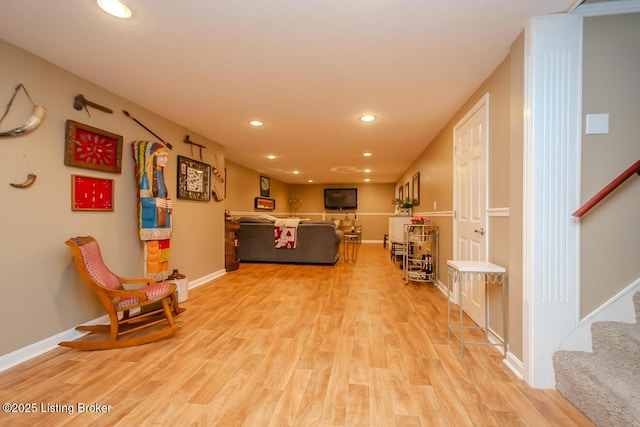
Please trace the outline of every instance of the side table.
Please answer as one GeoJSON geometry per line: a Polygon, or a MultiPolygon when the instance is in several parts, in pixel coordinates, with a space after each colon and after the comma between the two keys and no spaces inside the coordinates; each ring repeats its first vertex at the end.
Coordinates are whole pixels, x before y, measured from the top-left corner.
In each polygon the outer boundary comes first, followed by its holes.
{"type": "Polygon", "coordinates": [[[447,285],[447,323],[448,329],[447,336],[449,340],[452,332],[458,338],[460,345],[460,356],[464,358],[464,344],[481,344],[494,345],[489,339],[489,284],[500,284],[502,291],[502,301],[503,333],[504,337],[501,341],[504,348],[505,357],[507,353],[507,337],[506,300],[505,268],[485,261],[458,261],[448,260],[447,285]],[[462,287],[461,282],[471,282],[473,286],[484,284],[485,290],[485,327],[471,326],[463,326],[463,318],[462,287]],[[459,325],[454,326],[451,322],[451,278],[453,278],[453,283],[458,282],[457,294],[459,307],[459,325]],[[484,330],[485,336],[485,341],[465,341],[463,334],[464,329],[474,329],[472,328],[484,330]]]}
{"type": "Polygon", "coordinates": [[[351,263],[356,261],[357,256],[358,234],[345,233],[343,240],[344,250],[345,262],[351,263]]]}
{"type": "Polygon", "coordinates": [[[225,270],[228,272],[233,271],[238,269],[240,264],[239,259],[236,258],[236,247],[238,243],[235,233],[241,227],[238,221],[225,220],[225,270]]]}

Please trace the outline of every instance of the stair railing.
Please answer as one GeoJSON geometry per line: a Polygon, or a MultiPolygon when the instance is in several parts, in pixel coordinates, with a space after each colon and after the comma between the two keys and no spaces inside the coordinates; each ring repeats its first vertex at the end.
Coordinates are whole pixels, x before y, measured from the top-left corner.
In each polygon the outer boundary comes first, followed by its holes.
{"type": "Polygon", "coordinates": [[[580,218],[618,187],[629,178],[636,173],[640,176],[640,160],[638,160],[612,181],[584,204],[572,214],[575,218],[580,218]]]}

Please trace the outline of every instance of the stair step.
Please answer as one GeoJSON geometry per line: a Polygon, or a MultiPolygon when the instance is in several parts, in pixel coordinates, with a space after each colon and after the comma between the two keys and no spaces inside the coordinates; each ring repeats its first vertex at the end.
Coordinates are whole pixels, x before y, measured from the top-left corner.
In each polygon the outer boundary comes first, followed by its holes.
{"type": "Polygon", "coordinates": [[[616,363],[623,364],[629,369],[636,368],[640,368],[640,325],[635,323],[627,323],[608,321],[594,322],[591,327],[593,352],[608,355],[611,360],[615,360],[616,363]]]}
{"type": "Polygon", "coordinates": [[[556,373],[556,388],[570,401],[599,427],[612,426],[640,426],[640,369],[637,365],[632,369],[612,363],[611,357],[607,354],[602,354],[572,351],[559,351],[554,354],[553,359],[554,368],[556,373]]]}

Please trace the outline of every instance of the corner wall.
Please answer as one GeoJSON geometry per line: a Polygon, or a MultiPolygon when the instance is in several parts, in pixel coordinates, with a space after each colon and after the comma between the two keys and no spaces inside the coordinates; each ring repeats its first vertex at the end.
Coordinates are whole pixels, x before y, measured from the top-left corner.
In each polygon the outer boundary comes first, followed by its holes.
{"type": "MultiPolygon", "coordinates": [[[[583,78],[583,115],[606,113],[610,115],[610,130],[608,134],[582,134],[582,150],[581,203],[585,202],[640,158],[640,12],[623,15],[584,17],[583,78]]],[[[582,319],[632,283],[640,278],[640,228],[638,224],[638,213],[640,209],[640,176],[634,175],[581,219],[580,266],[581,287],[580,298],[580,318],[582,319]]]]}
{"type": "MultiPolygon", "coordinates": [[[[520,363],[523,354],[522,341],[522,299],[513,298],[522,294],[522,282],[518,275],[522,268],[522,258],[518,250],[513,251],[512,244],[521,244],[521,208],[517,209],[522,200],[522,169],[516,164],[513,168],[510,162],[521,160],[522,132],[522,107],[523,79],[524,65],[523,54],[524,38],[521,34],[511,47],[511,51],[461,107],[409,168],[405,172],[396,185],[411,181],[413,174],[420,172],[421,183],[420,206],[414,210],[416,214],[425,215],[431,218],[434,224],[440,226],[440,254],[439,267],[441,283],[446,281],[447,260],[454,259],[453,244],[454,201],[453,196],[453,128],[481,97],[489,93],[490,105],[488,172],[489,176],[487,215],[489,235],[489,261],[503,266],[507,269],[508,296],[508,337],[510,357],[520,363]]],[[[495,311],[502,306],[500,288],[491,292],[491,306],[495,311]]],[[[489,325],[499,334],[503,334],[501,323],[496,321],[489,325]]],[[[491,311],[491,319],[501,319],[501,313],[491,311]]]]}
{"type": "MultiPolygon", "coordinates": [[[[233,162],[227,162],[227,168],[228,196],[226,202],[226,208],[236,216],[269,214],[276,216],[288,216],[292,215],[314,219],[339,219],[344,218],[346,212],[324,211],[324,188],[350,187],[358,189],[358,209],[355,213],[363,225],[362,240],[368,241],[382,242],[384,236],[388,231],[388,219],[394,212],[394,206],[390,203],[394,196],[394,185],[369,183],[365,184],[295,184],[291,185],[271,179],[271,192],[270,197],[276,200],[276,209],[272,211],[258,210],[254,208],[254,198],[259,195],[259,185],[260,173],[233,162]],[[288,201],[291,196],[297,196],[301,203],[295,212],[291,210],[288,201]]],[[[348,212],[352,217],[354,212],[348,212]]]]}
{"type": "MultiPolygon", "coordinates": [[[[169,193],[174,202],[170,268],[178,268],[187,275],[190,282],[224,271],[224,203],[191,201],[176,199],[176,173],[177,155],[191,157],[189,147],[181,142],[186,134],[206,146],[202,161],[212,165],[219,159],[218,169],[224,169],[223,147],[27,52],[0,40],[0,101],[3,111],[17,84],[24,83],[35,103],[44,105],[49,110],[43,124],[30,134],[0,139],[0,231],[0,263],[4,302],[0,320],[4,327],[0,344],[0,355],[4,355],[102,316],[105,312],[97,299],[79,279],[71,260],[70,252],[64,243],[70,236],[93,235],[100,244],[105,262],[117,274],[127,277],[142,276],[142,246],[138,236],[136,206],[136,186],[131,146],[133,140],[154,140],[153,136],[122,113],[125,109],[159,135],[173,144],[166,172],[169,193]],[[65,123],[67,118],[124,136],[122,173],[116,174],[65,166],[63,161],[65,141],[65,123]],[[114,179],[115,195],[114,212],[71,211],[70,181],[72,174],[114,179]],[[73,98],[81,92],[89,99],[115,110],[112,115],[90,108],[91,114],[73,109],[73,98]],[[30,172],[38,175],[35,184],[27,189],[15,189],[7,183],[23,181],[30,172]]],[[[2,130],[10,129],[23,122],[33,108],[22,92],[16,97],[10,113],[0,126],[2,130]]]]}

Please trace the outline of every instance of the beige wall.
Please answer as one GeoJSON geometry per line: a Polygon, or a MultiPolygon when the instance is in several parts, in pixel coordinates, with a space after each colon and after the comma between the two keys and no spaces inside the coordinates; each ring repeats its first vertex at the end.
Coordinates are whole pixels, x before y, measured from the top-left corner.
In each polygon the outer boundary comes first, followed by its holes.
{"type": "MultiPolygon", "coordinates": [[[[203,161],[214,165],[225,160],[222,147],[15,47],[0,41],[0,100],[5,106],[18,83],[24,83],[35,101],[48,107],[49,113],[43,125],[30,135],[0,140],[1,216],[3,242],[1,263],[6,303],[0,319],[4,325],[21,325],[4,329],[0,356],[104,314],[94,296],[80,284],[63,241],[72,235],[92,234],[100,241],[108,266],[123,276],[139,276],[142,271],[142,253],[136,230],[135,186],[130,146],[132,140],[153,138],[145,130],[118,112],[124,108],[173,145],[167,176],[175,177],[176,155],[190,156],[189,148],[180,142],[186,133],[209,148],[203,151],[203,161]],[[118,175],[68,167],[63,165],[64,122],[70,119],[124,135],[123,173],[118,175]],[[70,207],[70,174],[80,174],[115,179],[115,212],[71,212],[70,207]],[[72,108],[73,97],[80,93],[115,110],[113,116],[92,109],[91,117],[72,108]],[[6,184],[22,180],[30,171],[39,175],[35,186],[18,191],[6,184]]],[[[414,173],[421,172],[421,203],[414,213],[429,215],[440,228],[440,272],[445,272],[446,260],[453,257],[453,206],[453,127],[486,91],[491,95],[489,209],[507,208],[508,216],[490,216],[490,260],[508,267],[510,352],[522,360],[522,103],[524,43],[522,34],[514,43],[509,55],[456,113],[433,141],[425,141],[425,150],[395,184],[358,184],[361,205],[358,213],[364,224],[364,240],[381,240],[394,207],[389,202],[395,195],[396,186],[410,181],[414,173]]],[[[583,113],[611,113],[610,135],[583,135],[581,197],[585,201],[640,156],[638,140],[640,86],[637,82],[640,65],[639,14],[586,18],[584,32],[583,113]]],[[[640,229],[637,225],[640,180],[635,176],[581,221],[581,315],[587,314],[638,278],[637,261],[640,257],[640,229]]],[[[230,162],[216,166],[226,169],[226,183],[213,183],[227,192],[224,203],[176,200],[170,268],[180,268],[192,281],[223,270],[223,208],[240,214],[255,213],[254,198],[259,195],[259,173],[230,162]]],[[[295,194],[303,201],[297,215],[318,218],[323,214],[321,185],[290,185],[271,179],[271,189],[278,215],[289,215],[288,198],[295,194]]],[[[11,113],[0,126],[3,131],[18,125],[32,110],[22,94],[17,97],[11,113]]],[[[175,178],[166,180],[171,193],[175,195],[175,178]]]]}
{"type": "MultiPolygon", "coordinates": [[[[3,111],[18,83],[23,83],[36,103],[46,106],[48,113],[43,124],[32,133],[19,137],[3,138],[0,142],[0,188],[2,236],[0,266],[4,291],[0,322],[3,326],[0,356],[102,316],[104,312],[97,300],[80,281],[71,262],[70,252],[64,244],[65,239],[78,235],[93,235],[100,243],[105,261],[114,272],[126,277],[138,277],[143,273],[141,244],[137,235],[136,194],[131,142],[140,139],[148,140],[155,138],[120,111],[126,110],[167,141],[173,144],[167,171],[167,187],[174,201],[173,225],[174,229],[171,245],[170,268],[179,268],[192,281],[224,270],[224,203],[176,200],[176,155],[191,157],[189,147],[181,142],[188,133],[192,139],[207,146],[203,153],[203,162],[215,165],[216,159],[224,160],[222,147],[178,125],[153,114],[130,102],[7,43],[0,41],[0,101],[3,111]],[[67,118],[124,136],[122,174],[115,174],[64,166],[65,122],[67,118]],[[70,174],[113,179],[115,188],[114,212],[72,212],[70,206],[70,174]],[[114,110],[113,115],[92,109],[90,118],[86,112],[73,109],[73,97],[79,93],[114,110]],[[32,187],[25,189],[12,188],[7,183],[23,181],[29,171],[37,174],[37,180],[32,187]]],[[[11,129],[28,117],[32,107],[21,92],[16,99],[9,115],[0,126],[2,130],[11,129]]]]}
{"type": "Polygon", "coordinates": [[[521,34],[511,46],[511,53],[510,94],[511,102],[509,116],[510,120],[509,169],[509,205],[508,246],[508,264],[509,268],[508,277],[508,298],[509,316],[508,320],[509,336],[509,343],[512,353],[517,354],[519,359],[523,361],[523,336],[513,331],[523,331],[523,285],[522,280],[523,240],[523,121],[524,95],[524,34],[521,34]]]}
{"type": "MultiPolygon", "coordinates": [[[[268,214],[276,216],[296,216],[313,219],[341,219],[345,217],[345,212],[324,210],[324,188],[342,188],[346,187],[358,189],[358,209],[355,213],[363,226],[362,237],[363,241],[382,241],[388,229],[388,216],[393,215],[394,207],[390,202],[394,197],[394,185],[369,183],[363,184],[294,184],[290,185],[271,179],[271,197],[276,200],[276,211],[267,211],[254,209],[254,198],[259,195],[259,173],[230,161],[227,164],[227,189],[228,195],[225,206],[235,216],[268,214]],[[301,202],[300,206],[294,211],[290,210],[289,197],[298,197],[301,202]]],[[[348,212],[353,219],[354,212],[348,212]]]]}
{"type": "Polygon", "coordinates": [[[345,213],[338,211],[324,211],[324,188],[358,188],[358,208],[356,214],[363,227],[362,236],[363,241],[382,241],[384,236],[388,231],[388,216],[393,215],[394,207],[390,202],[394,197],[394,184],[387,184],[364,183],[366,184],[323,184],[291,185],[289,194],[300,197],[302,203],[298,211],[298,215],[304,217],[314,217],[321,218],[323,214],[326,219],[344,219],[345,213]]]}
{"type": "MultiPolygon", "coordinates": [[[[458,122],[485,94],[489,93],[490,122],[488,156],[489,170],[488,199],[489,261],[506,267],[509,295],[522,296],[520,277],[511,278],[512,272],[521,273],[522,256],[514,256],[509,245],[520,243],[521,209],[515,209],[515,218],[511,212],[511,195],[518,197],[513,203],[521,204],[522,168],[509,166],[512,160],[518,161],[518,145],[521,166],[522,124],[523,53],[524,39],[521,35],[514,43],[511,52],[456,113],[396,184],[400,185],[410,181],[414,173],[421,172],[421,202],[415,213],[430,216],[435,224],[440,226],[440,258],[439,263],[440,281],[446,283],[446,261],[453,258],[453,129],[458,122]],[[519,121],[511,116],[520,110],[519,121]],[[511,150],[515,144],[515,153],[512,158],[511,150]],[[519,187],[514,190],[511,186],[519,183],[519,187]]],[[[522,359],[522,299],[508,298],[508,322],[510,351],[518,358],[522,359]]],[[[500,287],[491,289],[491,328],[503,335],[501,320],[502,297],[500,287]]]]}
{"type": "MultiPolygon", "coordinates": [[[[584,18],[583,91],[583,114],[610,113],[610,132],[606,135],[583,135],[582,158],[581,201],[584,203],[623,171],[640,158],[640,56],[640,13],[584,18]]],[[[583,318],[640,277],[640,227],[637,222],[640,209],[640,177],[635,175],[581,219],[581,272],[580,313],[583,318]]]]}
{"type": "Polygon", "coordinates": [[[275,199],[275,210],[271,211],[259,210],[255,209],[255,198],[260,196],[260,173],[242,166],[232,161],[227,161],[226,166],[226,188],[227,196],[225,202],[225,208],[235,214],[240,214],[244,215],[249,213],[279,215],[286,215],[289,209],[289,186],[283,182],[270,178],[270,191],[269,198],[275,199]]]}

